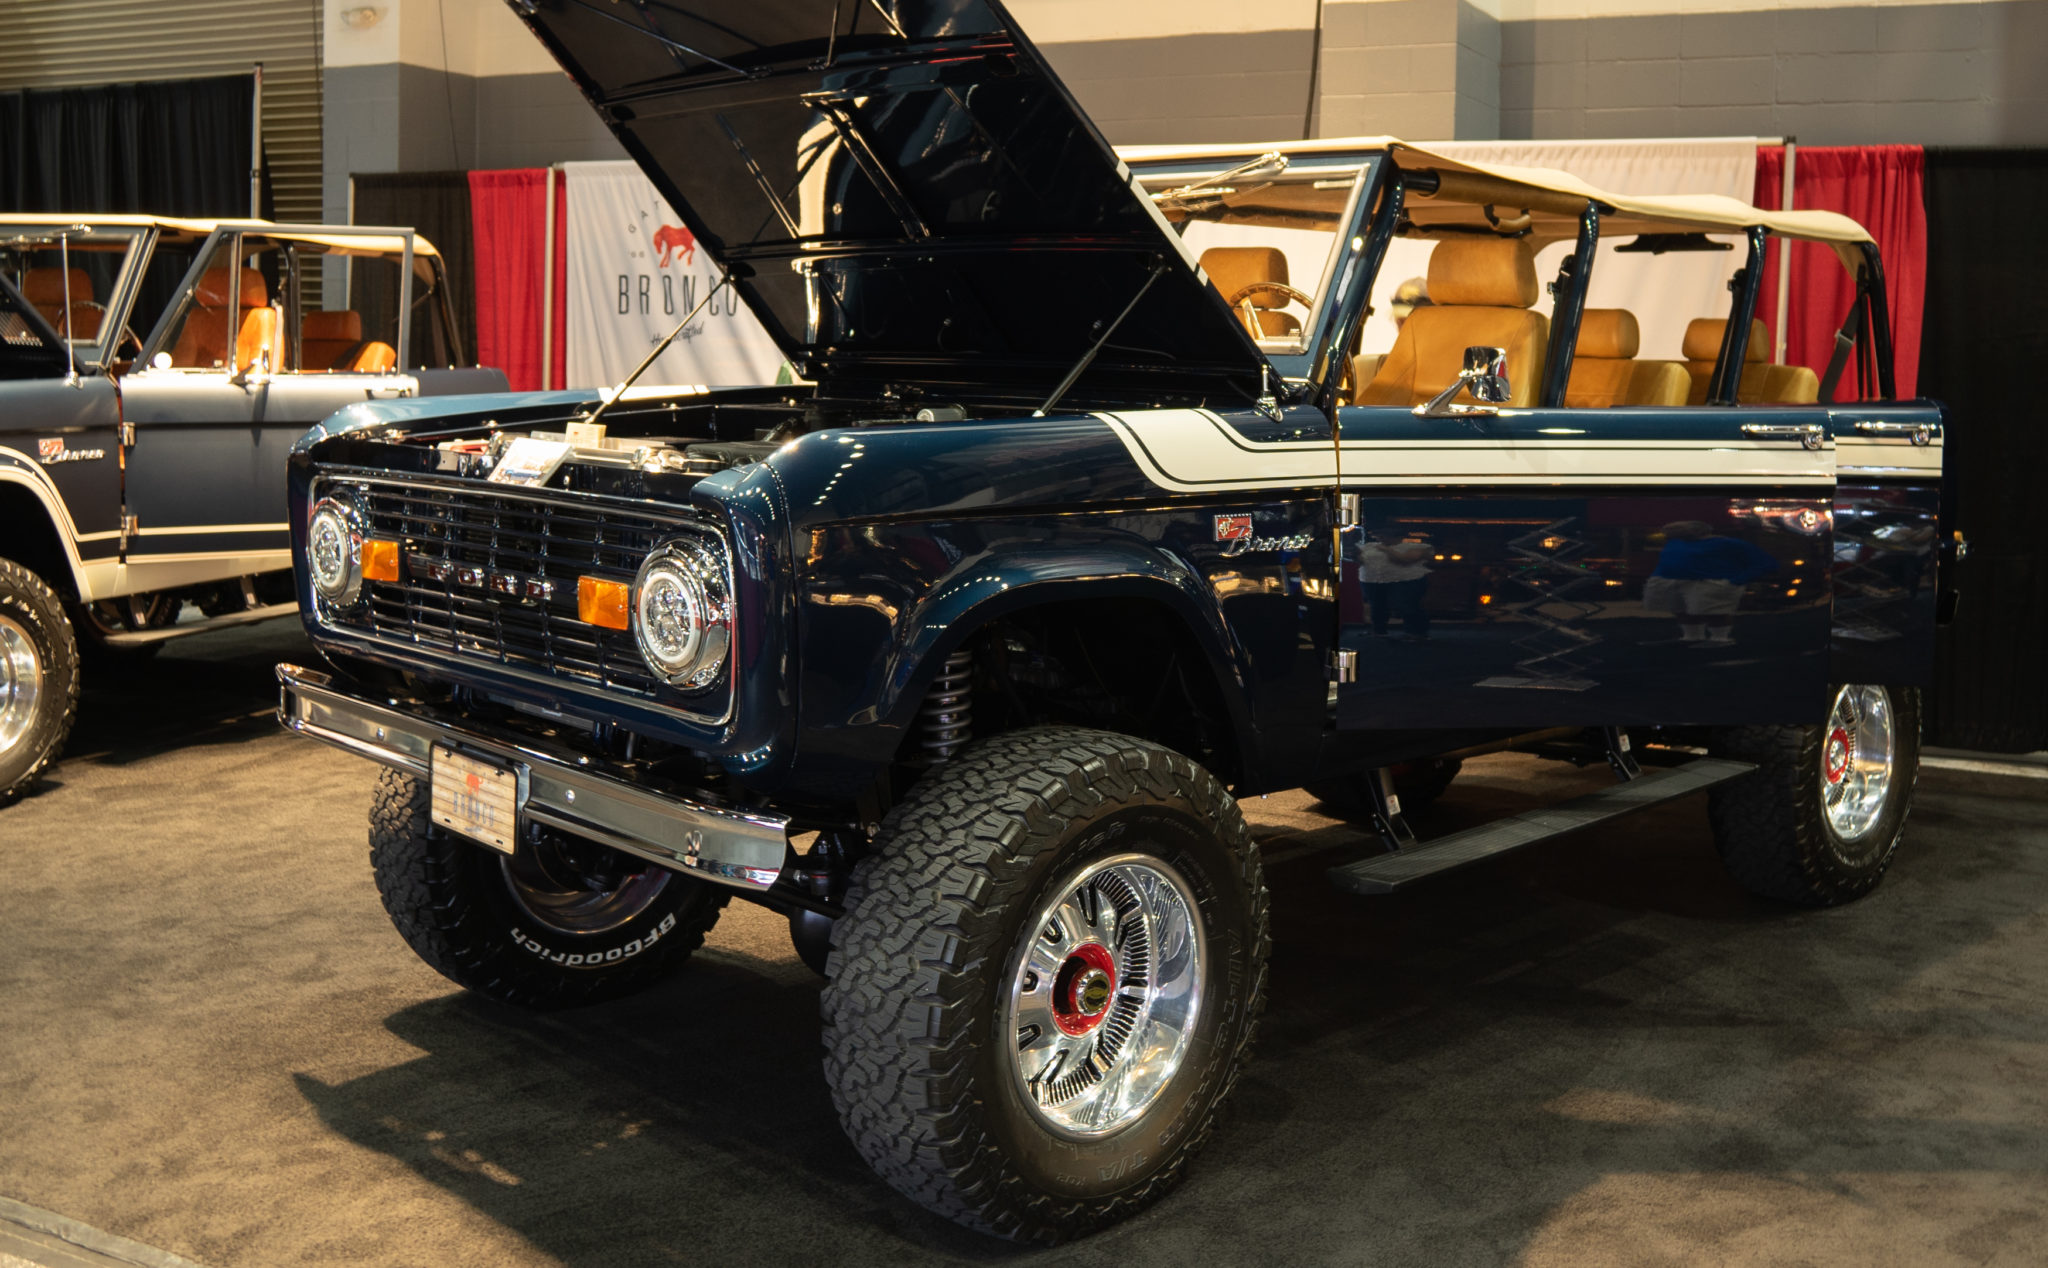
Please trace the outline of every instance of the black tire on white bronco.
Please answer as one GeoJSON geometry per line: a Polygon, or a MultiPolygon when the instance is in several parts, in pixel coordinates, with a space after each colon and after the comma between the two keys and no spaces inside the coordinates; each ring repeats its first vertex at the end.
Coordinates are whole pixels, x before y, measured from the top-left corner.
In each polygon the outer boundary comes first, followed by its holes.
{"type": "Polygon", "coordinates": [[[1727,728],[1714,733],[1709,746],[1714,755],[1755,763],[1758,770],[1710,791],[1709,812],[1719,852],[1736,882],[1757,895],[1803,906],[1830,906],[1853,900],[1875,889],[1890,865],[1901,838],[1917,778],[1920,749],[1920,699],[1918,689],[1845,684],[1831,689],[1829,721],[1819,726],[1762,726],[1727,728]]]}
{"type": "Polygon", "coordinates": [[[541,1010],[588,1004],[627,995],[662,980],[700,946],[730,897],[723,889],[594,844],[553,834],[521,841],[517,855],[509,856],[433,824],[427,781],[389,768],[380,775],[370,815],[371,856],[377,887],[394,925],[422,959],[456,984],[500,1002],[541,1010]]]}
{"type": "Polygon", "coordinates": [[[79,654],[76,638],[60,597],[39,576],[14,561],[0,557],[0,807],[29,792],[61,751],[76,717],[80,691],[79,654]]]}
{"type": "Polygon", "coordinates": [[[1264,999],[1270,916],[1257,848],[1233,799],[1211,774],[1183,755],[1142,740],[1093,730],[1045,727],[984,739],[927,776],[885,818],[874,852],[857,865],[833,939],[824,1007],[827,1080],[848,1135],[879,1174],[914,1201],[965,1226],[1021,1241],[1063,1241],[1120,1220],[1170,1190],[1205,1139],[1247,1059],[1264,999]]]}

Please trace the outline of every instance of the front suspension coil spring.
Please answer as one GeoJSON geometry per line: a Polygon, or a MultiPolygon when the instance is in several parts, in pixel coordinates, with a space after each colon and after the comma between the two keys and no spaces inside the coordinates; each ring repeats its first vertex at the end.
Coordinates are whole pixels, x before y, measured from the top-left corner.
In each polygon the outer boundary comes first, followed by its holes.
{"type": "Polygon", "coordinates": [[[921,732],[919,743],[924,764],[935,765],[953,757],[970,739],[972,726],[971,651],[961,650],[949,655],[941,671],[930,687],[919,714],[921,732]]]}

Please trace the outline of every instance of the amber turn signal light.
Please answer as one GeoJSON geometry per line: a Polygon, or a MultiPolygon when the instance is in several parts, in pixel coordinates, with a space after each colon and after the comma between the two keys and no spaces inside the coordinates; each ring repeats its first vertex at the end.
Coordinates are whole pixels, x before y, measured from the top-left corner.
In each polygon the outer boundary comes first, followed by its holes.
{"type": "Polygon", "coordinates": [[[623,631],[629,629],[630,583],[585,576],[581,576],[577,584],[578,619],[588,624],[623,631]]]}
{"type": "Polygon", "coordinates": [[[399,542],[391,540],[365,539],[361,547],[361,559],[362,575],[365,580],[383,582],[396,582],[400,576],[400,559],[399,542]]]}

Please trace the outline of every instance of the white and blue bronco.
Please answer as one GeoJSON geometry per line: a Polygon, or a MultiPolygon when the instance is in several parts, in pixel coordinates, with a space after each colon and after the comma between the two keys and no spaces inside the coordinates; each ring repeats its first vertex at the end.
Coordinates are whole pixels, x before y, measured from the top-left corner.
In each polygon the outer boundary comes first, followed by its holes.
{"type": "Polygon", "coordinates": [[[1919,704],[1947,578],[1940,409],[1894,396],[1882,263],[1866,231],[1830,213],[1770,214],[1731,200],[1625,197],[1557,172],[1482,168],[1384,138],[1114,152],[994,0],[646,5],[514,0],[792,362],[795,384],[359,404],[330,418],[293,453],[289,504],[304,620],[329,666],[280,669],[285,725],[386,765],[371,813],[372,860],[386,907],[417,953],[457,983],[497,1000],[545,1008],[621,996],[676,968],[735,895],[787,913],[800,952],[825,975],[826,1076],[849,1135],[882,1176],[914,1200],[974,1228],[1022,1240],[1074,1237],[1140,1209],[1179,1179],[1244,1066],[1265,994],[1270,902],[1236,797],[1305,786],[1370,823],[1384,848],[1332,869],[1342,888],[1379,895],[1569,829],[1704,789],[1725,860],[1742,885],[1790,903],[1837,904],[1876,886],[1897,845],[1917,766],[1919,704]],[[1613,765],[1611,789],[1447,838],[1417,841],[1401,808],[1441,792],[1464,756],[1514,747],[1613,765]],[[1825,243],[1855,283],[1827,371],[1773,363],[1754,312],[1768,238],[1825,243]],[[1732,252],[1725,311],[1678,315],[1684,340],[1647,359],[1636,315],[1586,303],[1599,243],[1624,244],[1602,267],[1656,269],[1697,250],[1732,252]],[[1368,312],[1393,244],[1425,244],[1428,294],[1368,312]]]}

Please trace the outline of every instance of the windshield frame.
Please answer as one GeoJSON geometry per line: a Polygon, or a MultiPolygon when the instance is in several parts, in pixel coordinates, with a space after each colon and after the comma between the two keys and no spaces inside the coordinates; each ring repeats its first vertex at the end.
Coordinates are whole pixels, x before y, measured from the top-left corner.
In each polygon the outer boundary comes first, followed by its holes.
{"type": "MultiPolygon", "coordinates": [[[[1307,379],[1319,351],[1331,338],[1333,325],[1338,319],[1340,291],[1358,283],[1345,267],[1363,248],[1361,223],[1387,157],[1381,149],[1288,154],[1287,168],[1273,182],[1345,179],[1350,182],[1342,211],[1331,230],[1331,242],[1312,293],[1317,303],[1296,339],[1257,339],[1254,344],[1284,379],[1307,379]]],[[[1270,150],[1271,146],[1248,145],[1240,149],[1220,149],[1195,159],[1180,155],[1173,159],[1131,162],[1134,183],[1148,194],[1209,179],[1270,150]]],[[[1212,284],[1207,287],[1218,304],[1223,301],[1212,284]]]]}
{"type": "MultiPolygon", "coordinates": [[[[96,224],[93,217],[58,217],[39,220],[12,219],[0,224],[0,250],[16,247],[56,251],[66,239],[75,251],[81,239],[94,243],[125,242],[122,260],[109,289],[96,337],[65,340],[62,325],[49,323],[62,344],[66,344],[80,372],[104,370],[115,358],[122,332],[128,327],[129,310],[159,232],[154,226],[134,223],[96,224]]],[[[11,289],[20,298],[19,276],[8,276],[11,289]]],[[[82,302],[97,303],[88,295],[82,302]]]]}

